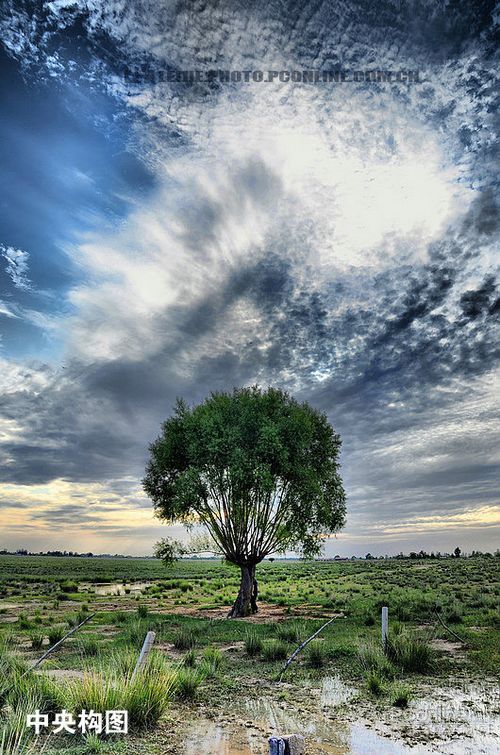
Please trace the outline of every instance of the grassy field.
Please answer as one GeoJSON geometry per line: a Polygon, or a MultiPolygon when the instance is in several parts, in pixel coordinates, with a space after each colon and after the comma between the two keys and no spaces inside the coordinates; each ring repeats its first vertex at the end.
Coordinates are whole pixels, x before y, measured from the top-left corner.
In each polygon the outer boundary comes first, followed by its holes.
{"type": "MultiPolygon", "coordinates": [[[[422,679],[491,674],[499,668],[499,560],[486,558],[434,560],[383,560],[344,562],[267,562],[259,566],[260,613],[248,620],[228,620],[224,618],[236,594],[239,580],[237,570],[216,560],[180,561],[167,571],[160,562],[152,559],[110,559],[0,556],[0,658],[3,672],[0,693],[5,731],[17,737],[23,726],[12,721],[23,700],[42,700],[42,704],[70,710],[117,700],[134,712],[132,737],[127,739],[126,751],[165,752],[155,745],[157,734],[177,717],[178,729],[196,706],[211,707],[255,693],[250,680],[264,680],[276,695],[294,695],[294,689],[284,689],[276,682],[283,663],[298,644],[331,617],[337,618],[300,656],[286,676],[297,687],[318,684],[326,675],[339,674],[348,683],[354,683],[368,703],[405,707],[422,679]],[[95,611],[96,615],[43,664],[44,674],[23,674],[28,664],[72,627],[95,611]],[[149,669],[138,685],[129,678],[147,630],[157,632],[156,649],[149,669]],[[385,654],[380,650],[380,607],[387,604],[390,615],[390,643],[385,654]],[[109,699],[96,691],[108,688],[109,699]]],[[[123,752],[124,741],[77,740],[61,735],[45,743],[45,752],[123,752]]],[[[29,751],[22,742],[19,750],[0,748],[0,753],[29,751]]]]}

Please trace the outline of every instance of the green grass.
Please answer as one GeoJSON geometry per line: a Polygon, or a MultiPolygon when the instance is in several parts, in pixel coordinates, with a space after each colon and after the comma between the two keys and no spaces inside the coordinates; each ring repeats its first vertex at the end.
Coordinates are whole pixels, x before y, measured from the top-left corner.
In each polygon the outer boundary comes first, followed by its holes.
{"type": "Polygon", "coordinates": [[[288,645],[280,640],[272,640],[263,641],[261,653],[262,657],[265,661],[270,662],[284,660],[290,655],[288,645]]]}
{"type": "Polygon", "coordinates": [[[390,691],[390,698],[391,704],[395,707],[403,709],[407,707],[410,700],[412,696],[412,692],[410,687],[406,684],[402,682],[395,682],[392,687],[390,691]]]}
{"type": "Polygon", "coordinates": [[[195,647],[197,643],[197,638],[195,632],[191,629],[186,628],[179,631],[175,636],[173,641],[174,646],[179,650],[186,650],[191,649],[195,647]]]}
{"type": "Polygon", "coordinates": [[[325,666],[327,659],[327,655],[325,645],[322,640],[312,640],[307,646],[305,652],[306,662],[309,667],[319,669],[325,666]]]}
{"type": "Polygon", "coordinates": [[[435,652],[427,639],[407,630],[403,631],[389,638],[387,645],[386,652],[387,657],[397,666],[406,672],[410,672],[427,673],[435,667],[436,660],[436,656],[435,652]]]}
{"type": "Polygon", "coordinates": [[[176,697],[181,700],[191,700],[195,698],[203,677],[197,670],[190,668],[180,668],[176,675],[174,691],[176,697]]]}
{"type": "Polygon", "coordinates": [[[249,656],[254,656],[259,655],[262,650],[262,640],[257,633],[253,630],[248,630],[246,633],[244,642],[246,651],[249,656]]]}

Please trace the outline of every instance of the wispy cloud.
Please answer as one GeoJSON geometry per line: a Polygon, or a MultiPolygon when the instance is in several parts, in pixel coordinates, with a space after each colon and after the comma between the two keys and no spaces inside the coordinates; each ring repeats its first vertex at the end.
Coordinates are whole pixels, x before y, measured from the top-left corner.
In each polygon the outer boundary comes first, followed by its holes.
{"type": "Polygon", "coordinates": [[[28,272],[29,266],[28,262],[30,254],[26,251],[2,244],[0,244],[0,254],[7,263],[5,270],[10,277],[15,287],[21,290],[29,290],[33,287],[28,276],[28,272]]]}

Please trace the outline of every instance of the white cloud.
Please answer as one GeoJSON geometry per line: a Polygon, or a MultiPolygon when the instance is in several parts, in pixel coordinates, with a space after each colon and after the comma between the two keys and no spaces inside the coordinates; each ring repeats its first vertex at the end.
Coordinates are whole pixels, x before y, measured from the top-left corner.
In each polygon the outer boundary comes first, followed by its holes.
{"type": "Polygon", "coordinates": [[[33,287],[28,277],[28,267],[29,253],[23,250],[0,244],[0,254],[7,263],[5,270],[10,277],[15,287],[21,290],[29,290],[33,287]]]}

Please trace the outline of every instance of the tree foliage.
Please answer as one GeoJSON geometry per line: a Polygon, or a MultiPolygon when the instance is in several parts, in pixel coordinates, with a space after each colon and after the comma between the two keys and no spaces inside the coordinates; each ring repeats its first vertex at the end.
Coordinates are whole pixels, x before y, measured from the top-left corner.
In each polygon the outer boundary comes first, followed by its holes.
{"type": "Polygon", "coordinates": [[[271,388],[265,391],[254,388],[235,389],[232,394],[215,392],[202,404],[190,409],[183,401],[178,401],[173,416],[163,424],[161,435],[150,447],[150,459],[144,480],[144,488],[153,501],[157,516],[169,522],[203,523],[227,559],[237,565],[258,563],[270,553],[294,550],[306,556],[316,555],[320,551],[323,536],[339,530],[345,519],[345,497],[338,464],[341,439],[332,429],[325,416],[305,403],[300,404],[283,391],[271,388]]]}

